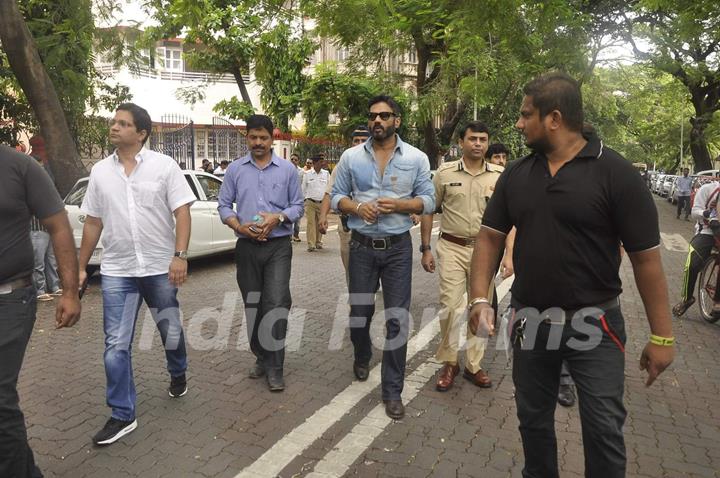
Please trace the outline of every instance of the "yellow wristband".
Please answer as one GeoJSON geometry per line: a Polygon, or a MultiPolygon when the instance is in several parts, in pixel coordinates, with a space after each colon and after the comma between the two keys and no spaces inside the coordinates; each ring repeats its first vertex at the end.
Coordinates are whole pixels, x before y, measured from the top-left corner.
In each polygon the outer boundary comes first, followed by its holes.
{"type": "Polygon", "coordinates": [[[675,338],[673,337],[663,337],[651,334],[649,339],[651,344],[662,346],[670,346],[674,345],[675,338]]]}

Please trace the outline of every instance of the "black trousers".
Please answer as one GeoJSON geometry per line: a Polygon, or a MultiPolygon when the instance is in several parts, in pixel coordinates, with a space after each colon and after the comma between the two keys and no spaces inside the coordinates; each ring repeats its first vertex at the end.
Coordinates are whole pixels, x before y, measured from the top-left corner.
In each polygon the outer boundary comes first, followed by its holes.
{"type": "Polygon", "coordinates": [[[0,478],[41,478],[42,474],[35,465],[33,453],[28,443],[24,418],[19,406],[19,397],[17,391],[17,383],[25,352],[36,319],[36,292],[33,286],[19,289],[7,294],[0,295],[0,478]]]}
{"type": "Polygon", "coordinates": [[[264,243],[246,239],[239,239],[236,244],[235,257],[237,268],[237,281],[244,302],[248,334],[251,350],[256,357],[256,362],[268,369],[283,369],[288,314],[292,304],[289,284],[291,272],[292,248],[289,236],[273,238],[264,243]]]}
{"type": "MultiPolygon", "coordinates": [[[[563,325],[538,324],[530,335],[526,332],[523,344],[513,338],[513,380],[516,390],[516,403],[524,452],[525,464],[522,474],[524,478],[558,478],[557,444],[554,425],[554,419],[562,364],[564,359],[577,388],[585,458],[585,476],[589,478],[618,478],[626,476],[626,454],[622,429],[626,416],[623,400],[624,386],[624,346],[626,338],[620,307],[606,311],[603,317],[607,332],[600,317],[585,317],[586,328],[592,326],[591,334],[575,330],[570,323],[563,325]],[[588,350],[577,350],[581,346],[588,350]]],[[[515,329],[521,315],[519,311],[516,315],[515,329]]]]}
{"type": "MultiPolygon", "coordinates": [[[[682,300],[685,301],[694,295],[693,293],[699,273],[710,255],[715,241],[714,236],[705,234],[696,234],[690,242],[688,256],[686,260],[683,279],[682,300]]],[[[720,292],[716,289],[716,295],[715,300],[719,300],[720,292]]],[[[720,273],[717,278],[720,280],[720,273]]]]}
{"type": "Polygon", "coordinates": [[[678,196],[677,205],[677,213],[676,215],[679,219],[681,212],[684,212],[685,218],[689,217],[691,211],[690,196],[678,196]]]}

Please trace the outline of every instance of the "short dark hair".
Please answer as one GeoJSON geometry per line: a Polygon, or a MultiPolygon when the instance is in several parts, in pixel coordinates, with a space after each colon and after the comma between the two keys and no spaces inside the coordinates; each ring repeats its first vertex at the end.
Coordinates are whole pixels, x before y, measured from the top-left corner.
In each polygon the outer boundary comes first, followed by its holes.
{"type": "Polygon", "coordinates": [[[224,165],[226,166],[229,165],[229,161],[227,160],[222,160],[220,163],[221,166],[224,165]]]}
{"type": "Polygon", "coordinates": [[[290,155],[291,159],[293,157],[297,157],[299,161],[300,158],[300,155],[298,153],[294,152],[290,155]]]}
{"type": "Polygon", "coordinates": [[[494,143],[489,146],[486,152],[485,157],[489,159],[496,154],[505,154],[509,156],[510,152],[504,144],[500,143],[494,143]]]}
{"type": "Polygon", "coordinates": [[[149,138],[152,131],[152,120],[147,110],[131,102],[119,104],[115,111],[126,111],[130,113],[133,118],[137,132],[146,131],[146,136],[142,142],[143,146],[149,138]]]}
{"type": "Polygon", "coordinates": [[[393,111],[396,116],[401,116],[402,111],[400,106],[391,96],[387,95],[379,95],[370,99],[368,103],[368,110],[375,104],[383,102],[389,105],[393,111]]]}
{"type": "Polygon", "coordinates": [[[465,136],[468,130],[478,133],[487,133],[489,136],[489,130],[487,126],[483,122],[479,121],[472,121],[467,123],[460,129],[459,134],[459,139],[464,139],[465,136]]]}
{"type": "Polygon", "coordinates": [[[270,117],[265,115],[253,114],[247,118],[246,125],[246,130],[248,131],[252,129],[266,129],[272,138],[274,130],[274,126],[272,121],[270,117]]]}
{"type": "Polygon", "coordinates": [[[581,132],[583,128],[583,109],[581,89],[577,81],[564,72],[553,72],[542,75],[531,81],[523,87],[523,92],[526,96],[531,97],[533,106],[538,109],[541,119],[556,110],[562,114],[563,121],[571,131],[581,132]]]}
{"type": "Polygon", "coordinates": [[[368,137],[371,135],[369,130],[368,127],[363,125],[364,126],[359,126],[352,132],[351,136],[352,138],[359,137],[368,137]]]}

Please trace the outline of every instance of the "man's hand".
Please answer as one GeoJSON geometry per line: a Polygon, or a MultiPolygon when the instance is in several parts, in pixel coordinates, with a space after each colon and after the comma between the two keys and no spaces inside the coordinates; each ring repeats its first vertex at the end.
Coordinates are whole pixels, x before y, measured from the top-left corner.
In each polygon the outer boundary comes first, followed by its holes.
{"type": "Polygon", "coordinates": [[[512,256],[506,254],[502,261],[501,266],[501,275],[504,280],[514,274],[514,270],[512,256]]]}
{"type": "Polygon", "coordinates": [[[255,226],[256,228],[262,230],[258,236],[258,240],[265,241],[268,237],[272,230],[279,225],[281,221],[279,213],[260,212],[257,214],[263,218],[263,222],[260,224],[255,226]]]}
{"type": "Polygon", "coordinates": [[[81,266],[79,269],[78,276],[78,286],[81,290],[85,282],[89,279],[87,275],[86,268],[81,266]]]}
{"type": "Polygon", "coordinates": [[[359,207],[356,211],[358,216],[365,222],[369,224],[375,223],[379,214],[377,204],[375,201],[367,203],[361,203],[359,207]]]}
{"type": "Polygon", "coordinates": [[[491,305],[486,303],[480,303],[473,306],[468,315],[468,318],[470,330],[474,335],[482,337],[490,337],[494,335],[495,312],[491,305]]]}
{"type": "Polygon", "coordinates": [[[254,222],[247,222],[249,223],[242,224],[236,228],[236,232],[250,238],[256,240],[263,241],[267,239],[261,239],[260,237],[264,230],[258,225],[254,222]]]}
{"type": "Polygon", "coordinates": [[[648,342],[642,352],[640,359],[640,370],[647,370],[648,376],[646,382],[646,386],[650,386],[656,379],[673,361],[675,353],[675,346],[666,346],[656,345],[648,342]]]}
{"type": "Polygon", "coordinates": [[[425,250],[422,254],[421,264],[426,272],[434,273],[435,269],[435,263],[433,255],[431,250],[425,250]]]}
{"type": "Polygon", "coordinates": [[[390,214],[396,212],[398,207],[397,200],[398,199],[383,197],[377,200],[377,208],[379,213],[384,214],[390,214]]]}
{"type": "Polygon", "coordinates": [[[328,228],[328,220],[327,215],[323,214],[320,214],[318,224],[319,231],[323,234],[327,234],[328,228]]]}
{"type": "Polygon", "coordinates": [[[67,327],[71,327],[77,323],[80,318],[81,310],[81,306],[77,291],[73,290],[64,290],[62,295],[58,302],[56,309],[56,329],[67,327]]]}
{"type": "Polygon", "coordinates": [[[170,283],[176,287],[180,286],[186,281],[187,275],[187,260],[179,257],[173,257],[170,264],[169,271],[169,279],[170,283]]]}

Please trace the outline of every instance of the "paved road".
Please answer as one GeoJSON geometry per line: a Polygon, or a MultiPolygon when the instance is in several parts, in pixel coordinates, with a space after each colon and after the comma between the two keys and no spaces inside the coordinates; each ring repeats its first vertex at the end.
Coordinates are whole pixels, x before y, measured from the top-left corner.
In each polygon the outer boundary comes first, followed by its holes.
{"type": "MultiPolygon", "coordinates": [[[[182,399],[170,399],[166,392],[168,378],[159,339],[142,309],[133,354],[138,395],[138,430],[111,447],[94,449],[89,440],[109,416],[104,400],[103,344],[100,295],[95,281],[83,301],[83,319],[73,330],[53,330],[53,304],[40,304],[38,318],[21,377],[20,390],[31,443],[47,477],[211,477],[314,476],[503,477],[520,475],[522,459],[510,370],[504,354],[491,343],[484,363],[495,383],[491,389],[481,390],[462,380],[448,393],[435,392],[433,376],[439,365],[431,359],[437,344],[437,277],[423,272],[416,254],[413,272],[413,313],[415,332],[410,346],[405,395],[407,418],[394,422],[386,418],[380,405],[377,368],[364,385],[353,380],[351,344],[346,330],[333,316],[344,314],[344,276],[338,254],[337,235],[331,232],[322,251],[307,253],[305,245],[294,245],[292,284],[294,314],[290,326],[292,348],[286,359],[286,392],[272,395],[263,382],[246,378],[253,360],[247,346],[232,257],[226,256],[191,263],[189,280],[179,293],[189,340],[189,394],[182,399]]],[[[621,298],[628,331],[626,378],[628,476],[659,477],[717,477],[720,466],[720,369],[716,352],[720,343],[720,326],[703,323],[695,306],[675,327],[679,350],[673,367],[650,389],[645,388],[636,360],[649,332],[627,259],[621,271],[626,290],[621,298]]],[[[689,223],[676,220],[670,204],[658,199],[664,242],[662,254],[674,301],[678,293],[686,243],[692,235],[689,223]]],[[[582,476],[583,464],[578,409],[558,408],[556,415],[562,477],[582,476]]]]}

